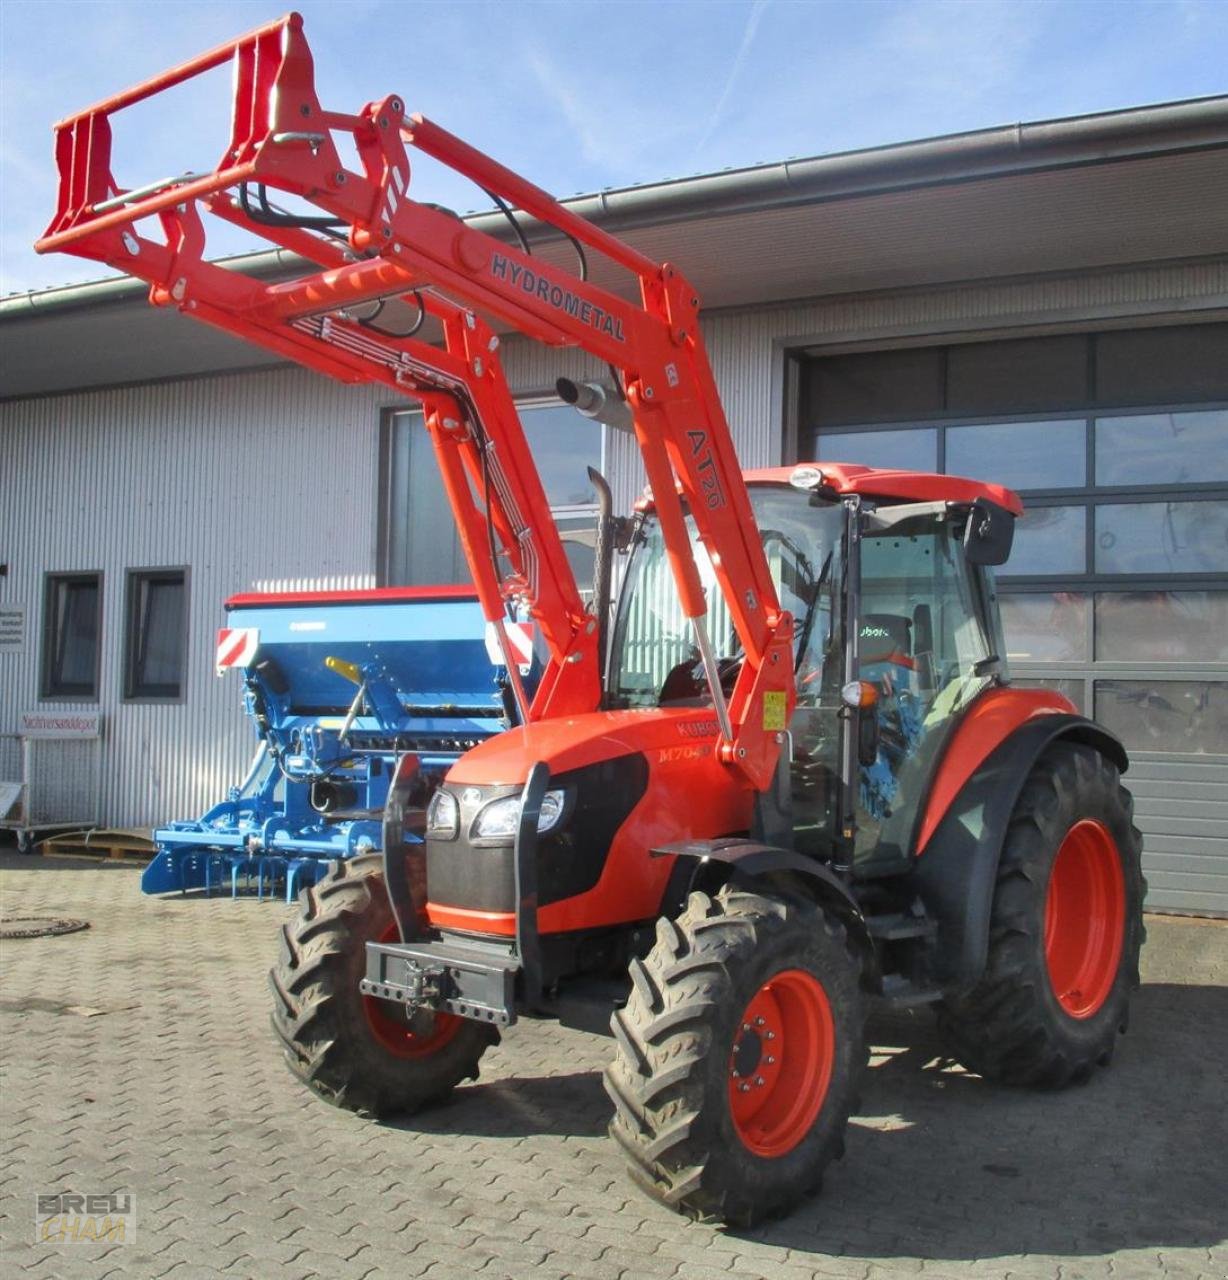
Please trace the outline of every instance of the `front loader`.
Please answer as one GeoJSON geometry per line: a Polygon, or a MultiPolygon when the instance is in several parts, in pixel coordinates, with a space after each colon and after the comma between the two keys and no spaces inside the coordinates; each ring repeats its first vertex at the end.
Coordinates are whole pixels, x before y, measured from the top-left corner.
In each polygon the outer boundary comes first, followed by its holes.
{"type": "Polygon", "coordinates": [[[349,116],[320,107],[300,17],[291,15],[57,125],[60,200],[39,247],[101,260],[150,282],[151,298],[344,382],[372,382],[420,402],[483,612],[503,645],[517,724],[461,755],[420,813],[415,754],[401,755],[384,816],[383,856],[350,859],[306,892],[271,975],[274,1024],[293,1072],[328,1101],[373,1114],[420,1109],[472,1076],[500,1030],[526,1015],[612,1033],[611,1131],[647,1192],[688,1214],[747,1224],[792,1208],[839,1155],[865,1057],[863,1017],[870,998],[934,1007],[953,1056],[988,1078],[1050,1087],[1085,1078],[1110,1057],[1138,976],[1143,885],[1121,743],[1058,695],[1009,685],[991,570],[1008,557],[1019,499],[990,482],[823,462],[747,474],[741,472],[699,330],[699,299],[676,267],[656,263],[388,96],[349,116]],[[584,604],[563,554],[499,359],[499,334],[510,328],[551,347],[580,347],[610,370],[602,385],[560,387],[565,398],[630,422],[650,486],[630,518],[602,515],[595,600],[584,604]],[[233,67],[232,137],[214,170],[124,188],[110,172],[111,117],[123,108],[223,64],[233,67]],[[501,240],[412,195],[409,155],[416,149],[473,180],[506,214],[515,239],[501,240]],[[239,225],[301,256],[295,278],[270,285],[204,259],[208,216],[239,225]],[[518,677],[509,618],[531,617],[548,660],[532,694],[518,677]],[[334,136],[350,140],[360,167],[344,167],[334,136]]]}

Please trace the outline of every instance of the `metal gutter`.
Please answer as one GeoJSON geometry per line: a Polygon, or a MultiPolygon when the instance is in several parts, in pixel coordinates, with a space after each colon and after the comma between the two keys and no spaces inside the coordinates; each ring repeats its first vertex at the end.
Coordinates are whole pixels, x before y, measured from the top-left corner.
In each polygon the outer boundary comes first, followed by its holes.
{"type": "MultiPolygon", "coordinates": [[[[1228,148],[1228,94],[1185,101],[966,132],[931,139],[749,167],[578,196],[561,201],[568,209],[610,230],[621,231],[676,222],[700,216],[708,218],[1073,167],[1139,160],[1186,152],[1228,148]]],[[[147,287],[129,279],[115,279],[22,294],[0,300],[0,322],[143,297],[147,287]]],[[[301,260],[281,249],[224,260],[229,267],[258,276],[292,270],[301,260]]],[[[468,224],[503,239],[508,235],[507,223],[497,211],[467,215],[468,224]]],[[[539,241],[557,238],[552,229],[523,217],[525,231],[539,241]]]]}
{"type": "MultiPolygon", "coordinates": [[[[0,323],[27,318],[32,316],[131,301],[148,297],[149,285],[125,275],[72,285],[20,292],[0,299],[0,323]]],[[[275,277],[281,274],[289,274],[302,264],[300,257],[281,249],[234,256],[221,260],[232,269],[257,278],[275,277]]]]}
{"type": "Polygon", "coordinates": [[[691,216],[720,216],[1041,171],[1152,158],[1163,155],[1228,147],[1228,94],[1168,104],[1048,121],[1025,123],[843,153],[787,161],[647,186],[600,193],[565,202],[570,208],[611,228],[656,224],[691,216]]]}

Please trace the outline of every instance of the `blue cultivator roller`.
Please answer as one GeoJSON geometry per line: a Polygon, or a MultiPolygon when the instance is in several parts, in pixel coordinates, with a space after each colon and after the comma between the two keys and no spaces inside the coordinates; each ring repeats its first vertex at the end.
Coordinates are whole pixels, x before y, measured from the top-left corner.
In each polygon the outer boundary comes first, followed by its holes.
{"type": "Polygon", "coordinates": [[[175,822],[154,832],[158,854],[143,874],[144,893],[192,890],[292,894],[322,876],[330,860],[382,849],[382,812],[400,755],[416,754],[423,807],[452,761],[479,741],[505,728],[501,667],[493,667],[484,640],[484,618],[473,594],[466,588],[442,587],[325,593],[247,594],[227,600],[228,625],[218,633],[218,674],[234,666],[245,673],[244,704],[261,744],[245,780],[198,820],[175,822]]]}

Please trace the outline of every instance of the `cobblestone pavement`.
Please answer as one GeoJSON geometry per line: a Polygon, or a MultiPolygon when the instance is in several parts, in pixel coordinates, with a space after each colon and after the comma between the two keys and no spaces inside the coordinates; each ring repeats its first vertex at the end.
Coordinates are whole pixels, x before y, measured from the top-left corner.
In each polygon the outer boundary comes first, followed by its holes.
{"type": "Polygon", "coordinates": [[[3,1158],[0,1167],[0,1260],[8,1277],[332,1277],[577,1277],[581,1280],[850,1277],[1228,1276],[1228,1167],[1224,1113],[1228,1037],[1228,924],[1153,918],[1134,1024],[1111,1070],[1084,1087],[1048,1096],[994,1087],[940,1062],[928,1015],[879,1017],[870,1025],[876,1055],[845,1159],[829,1174],[823,1195],[786,1220],[746,1233],[693,1225],[650,1202],[625,1177],[618,1152],[604,1134],[609,1109],[599,1079],[608,1043],[544,1024],[519,1024],[484,1061],[482,1081],[460,1089],[453,1102],[411,1124],[375,1124],[320,1104],[288,1076],[267,1024],[266,970],[286,906],[252,901],[142,899],[134,867],[0,856],[2,915],[66,914],[89,918],[90,930],[67,936],[4,943],[1,1006],[3,1158]],[[136,1231],[127,1242],[35,1242],[34,1195],[57,1191],[133,1193],[136,1231]]]}

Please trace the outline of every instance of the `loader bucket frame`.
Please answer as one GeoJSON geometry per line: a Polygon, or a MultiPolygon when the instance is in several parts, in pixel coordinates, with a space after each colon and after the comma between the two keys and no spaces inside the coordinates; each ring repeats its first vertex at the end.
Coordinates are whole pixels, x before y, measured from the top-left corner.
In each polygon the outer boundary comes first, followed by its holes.
{"type": "Polygon", "coordinates": [[[293,13],[57,124],[55,150],[60,179],[56,214],[36,248],[100,260],[149,282],[152,303],[171,307],[346,383],[377,382],[420,401],[485,617],[497,626],[524,720],[595,711],[601,704],[597,622],[585,608],[563,552],[499,359],[497,323],[549,345],[580,348],[609,365],[631,412],[680,597],[702,656],[722,738],[720,757],[757,790],[770,784],[793,703],[791,617],[779,605],[698,326],[699,298],[674,267],[655,263],[429,120],[405,114],[403,99],[391,94],[352,115],[326,111],[316,97],[312,62],[299,15],[293,13]],[[229,146],[214,170],[125,189],[111,171],[111,119],[125,108],[230,62],[234,72],[229,146]],[[434,158],[578,246],[582,271],[569,272],[412,197],[408,146],[434,158]],[[305,269],[288,282],[264,283],[207,260],[204,214],[240,226],[302,257],[305,269]],[[697,525],[747,658],[729,699],[722,689],[705,624],[707,605],[685,527],[688,511],[697,525]],[[527,609],[540,628],[551,659],[532,702],[520,684],[503,625],[513,604],[527,609]],[[442,331],[442,345],[381,330],[354,317],[353,306],[408,297],[442,331]],[[635,280],[638,303],[588,279],[585,248],[635,280]],[[286,192],[321,211],[309,218],[290,217],[268,205],[268,190],[286,192]],[[351,137],[362,171],[344,168],[332,135],[351,137]],[[152,217],[161,222],[162,241],[143,235],[138,224],[152,217]]]}

